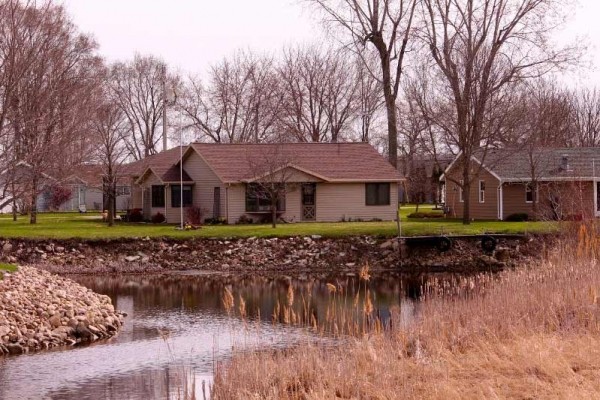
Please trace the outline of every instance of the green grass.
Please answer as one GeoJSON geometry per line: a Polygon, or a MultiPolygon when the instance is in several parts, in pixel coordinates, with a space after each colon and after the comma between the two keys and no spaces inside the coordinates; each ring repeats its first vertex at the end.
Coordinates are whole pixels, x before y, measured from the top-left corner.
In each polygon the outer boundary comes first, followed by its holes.
{"type": "MultiPolygon", "coordinates": [[[[99,214],[55,213],[38,214],[38,224],[30,225],[26,216],[21,217],[14,223],[10,215],[0,215],[0,238],[52,238],[61,239],[72,238],[95,239],[133,237],[167,237],[178,238],[201,237],[263,237],[307,235],[316,234],[331,237],[358,235],[396,236],[397,232],[396,222],[356,222],[280,224],[274,229],[269,225],[252,225],[204,226],[198,231],[178,231],[173,225],[153,224],[116,223],[111,229],[103,223],[99,214]]],[[[454,234],[505,233],[548,232],[558,229],[558,224],[550,222],[520,222],[478,221],[466,226],[456,219],[408,219],[407,215],[415,211],[413,206],[403,206],[401,210],[402,230],[403,235],[454,234]]],[[[419,210],[430,211],[431,207],[421,206],[419,210]]]]}
{"type": "MultiPolygon", "coordinates": [[[[8,272],[16,272],[17,270],[17,266],[12,264],[2,263],[0,263],[0,272],[5,271],[8,272]]],[[[0,280],[2,280],[3,279],[3,275],[0,273],[0,280]]]]}

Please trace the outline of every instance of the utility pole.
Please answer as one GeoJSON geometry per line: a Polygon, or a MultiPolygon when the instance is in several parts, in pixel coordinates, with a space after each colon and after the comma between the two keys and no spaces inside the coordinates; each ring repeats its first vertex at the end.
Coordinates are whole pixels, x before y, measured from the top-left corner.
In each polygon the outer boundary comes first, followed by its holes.
{"type": "Polygon", "coordinates": [[[163,89],[163,107],[162,120],[163,138],[162,136],[163,142],[163,151],[167,151],[167,107],[168,101],[167,96],[168,98],[167,89],[167,75],[166,68],[167,70],[166,64],[163,68],[163,77],[162,81],[163,89]]]}

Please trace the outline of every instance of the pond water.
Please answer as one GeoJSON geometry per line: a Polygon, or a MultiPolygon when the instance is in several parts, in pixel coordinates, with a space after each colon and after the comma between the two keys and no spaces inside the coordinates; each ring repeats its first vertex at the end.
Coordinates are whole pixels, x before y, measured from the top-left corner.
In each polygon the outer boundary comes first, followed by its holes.
{"type": "MultiPolygon", "coordinates": [[[[12,357],[0,358],[0,399],[143,399],[182,398],[186,385],[194,384],[196,398],[203,399],[202,384],[208,390],[216,364],[227,359],[233,350],[265,349],[289,346],[308,337],[307,330],[280,323],[273,323],[273,313],[278,304],[286,304],[290,300],[289,288],[293,288],[295,305],[315,311],[310,314],[318,320],[322,320],[333,296],[327,283],[342,287],[350,300],[359,289],[359,280],[354,276],[335,276],[293,279],[288,277],[274,278],[180,274],[164,276],[112,276],[104,277],[74,276],[73,279],[97,292],[110,296],[116,308],[128,314],[122,331],[115,338],[90,345],[56,349],[49,351],[12,357]],[[222,300],[225,287],[234,295],[236,306],[228,315],[222,300]],[[246,320],[239,317],[239,297],[245,300],[246,320]]],[[[376,308],[384,321],[392,309],[399,310],[402,322],[409,323],[418,307],[406,294],[406,283],[397,276],[383,275],[370,279],[369,288],[376,308]]]]}

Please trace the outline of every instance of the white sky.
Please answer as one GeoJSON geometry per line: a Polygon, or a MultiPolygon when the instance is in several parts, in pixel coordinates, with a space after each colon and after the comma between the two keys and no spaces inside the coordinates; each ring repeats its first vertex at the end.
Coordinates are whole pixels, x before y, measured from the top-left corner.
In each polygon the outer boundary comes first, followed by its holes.
{"type": "MultiPolygon", "coordinates": [[[[210,66],[240,48],[263,52],[276,52],[284,46],[296,43],[313,42],[326,40],[319,23],[310,15],[314,12],[297,0],[76,0],[62,0],[80,29],[93,35],[100,44],[100,51],[109,61],[130,59],[134,53],[153,54],[162,58],[171,66],[185,73],[189,72],[204,75],[210,66]]],[[[575,80],[582,84],[600,84],[600,0],[580,0],[574,16],[558,39],[572,42],[576,37],[585,38],[589,45],[588,58],[594,69],[568,81],[575,80]]]]}

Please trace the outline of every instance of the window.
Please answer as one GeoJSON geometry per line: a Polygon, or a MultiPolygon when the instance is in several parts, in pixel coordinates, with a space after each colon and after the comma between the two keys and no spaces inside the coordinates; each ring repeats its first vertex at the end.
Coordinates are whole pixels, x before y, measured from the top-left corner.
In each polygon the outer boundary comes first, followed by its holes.
{"type": "Polygon", "coordinates": [[[154,185],[152,187],[152,207],[156,207],[156,208],[165,206],[165,190],[164,186],[154,185]]]}
{"type": "MultiPolygon", "coordinates": [[[[259,184],[251,183],[246,186],[246,212],[266,212],[271,210],[271,197],[259,184]]],[[[285,211],[285,196],[284,193],[277,203],[277,211],[285,211]]]]}
{"type": "MultiPolygon", "coordinates": [[[[175,208],[179,208],[180,206],[181,189],[180,185],[171,185],[171,207],[175,208]]],[[[193,191],[191,185],[183,185],[183,207],[188,207],[193,205],[193,191]]]]}
{"type": "Polygon", "coordinates": [[[463,184],[463,180],[460,180],[460,183],[461,184],[457,185],[459,193],[459,202],[464,202],[464,194],[462,186],[463,184]]]}
{"type": "Polygon", "coordinates": [[[526,199],[526,203],[533,203],[535,200],[537,203],[538,192],[539,194],[539,188],[536,188],[536,189],[534,194],[533,185],[529,183],[525,185],[526,199]]]}
{"type": "Polygon", "coordinates": [[[130,187],[131,186],[117,186],[116,189],[116,196],[122,196],[126,195],[127,196],[131,194],[130,187]]]}
{"type": "Polygon", "coordinates": [[[390,205],[390,183],[366,183],[366,205],[390,205]]]}
{"type": "Polygon", "coordinates": [[[485,181],[480,180],[479,183],[479,201],[480,203],[484,203],[485,201],[485,181]]]}

